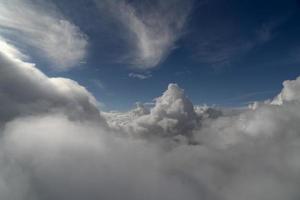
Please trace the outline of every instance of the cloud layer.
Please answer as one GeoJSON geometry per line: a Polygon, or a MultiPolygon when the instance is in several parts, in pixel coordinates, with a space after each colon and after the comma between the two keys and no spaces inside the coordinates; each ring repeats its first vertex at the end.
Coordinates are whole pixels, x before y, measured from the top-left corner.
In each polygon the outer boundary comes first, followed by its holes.
{"type": "Polygon", "coordinates": [[[0,33],[3,37],[6,36],[10,39],[10,37],[16,37],[29,46],[34,47],[36,52],[50,61],[55,69],[64,70],[68,69],[76,65],[85,58],[88,44],[87,40],[87,36],[80,31],[79,28],[66,19],[52,4],[45,1],[17,0],[5,1],[7,0],[0,0],[0,33]]]}
{"type": "Polygon", "coordinates": [[[107,199],[150,199],[227,200],[253,199],[264,200],[299,199],[300,141],[300,109],[299,88],[300,79],[285,82],[281,93],[272,100],[259,104],[253,109],[247,109],[237,112],[225,112],[221,109],[194,106],[177,84],[170,84],[162,96],[157,98],[153,108],[146,108],[141,104],[137,104],[137,108],[127,113],[100,113],[93,97],[87,90],[72,80],[60,78],[49,78],[36,68],[34,64],[22,61],[23,55],[13,46],[1,39],[0,54],[0,97],[1,110],[0,121],[0,199],[11,200],[20,199],[24,200],[107,199]]]}

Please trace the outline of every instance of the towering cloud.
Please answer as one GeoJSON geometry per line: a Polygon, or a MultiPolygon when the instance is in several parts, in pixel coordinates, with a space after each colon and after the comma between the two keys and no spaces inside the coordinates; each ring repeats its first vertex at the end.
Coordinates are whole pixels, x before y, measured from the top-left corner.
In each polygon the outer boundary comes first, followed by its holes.
{"type": "Polygon", "coordinates": [[[54,68],[62,70],[68,69],[76,65],[85,58],[87,45],[87,36],[80,31],[79,28],[66,19],[52,4],[46,1],[16,0],[12,0],[8,1],[4,0],[0,0],[0,35],[5,36],[9,39],[13,38],[17,38],[28,45],[35,48],[36,53],[48,59],[52,64],[54,68]]]}
{"type": "Polygon", "coordinates": [[[188,135],[193,128],[197,125],[197,117],[192,104],[185,95],[183,90],[179,88],[177,84],[169,84],[168,88],[161,97],[157,98],[155,106],[151,110],[149,114],[146,114],[132,121],[129,127],[127,127],[130,131],[135,132],[139,134],[146,134],[150,137],[154,135],[167,136],[184,135],[188,135]]]}

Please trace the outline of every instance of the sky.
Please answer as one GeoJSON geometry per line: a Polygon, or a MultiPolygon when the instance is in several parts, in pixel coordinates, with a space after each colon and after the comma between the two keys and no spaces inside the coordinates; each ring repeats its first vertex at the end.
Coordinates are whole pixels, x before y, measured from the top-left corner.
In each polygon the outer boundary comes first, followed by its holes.
{"type": "Polygon", "coordinates": [[[0,0],[0,200],[176,200],[300,200],[300,124],[299,27],[299,1],[231,1],[213,0],[209,1],[183,0],[136,0],[0,0]]]}
{"type": "Polygon", "coordinates": [[[171,83],[176,83],[185,89],[193,103],[232,107],[240,107],[254,101],[274,97],[281,89],[283,80],[296,78],[299,73],[299,67],[300,41],[298,36],[300,32],[300,4],[298,0],[276,1],[203,0],[134,1],[117,0],[113,1],[103,0],[79,0],[75,1],[59,0],[44,1],[40,0],[30,1],[2,1],[0,28],[1,36],[10,40],[27,55],[29,60],[37,64],[41,70],[50,76],[60,76],[74,79],[91,91],[102,105],[104,110],[130,110],[136,102],[150,102],[171,83]],[[19,13],[15,11],[21,8],[26,8],[19,13]],[[43,16],[37,19],[37,15],[43,16]]]}

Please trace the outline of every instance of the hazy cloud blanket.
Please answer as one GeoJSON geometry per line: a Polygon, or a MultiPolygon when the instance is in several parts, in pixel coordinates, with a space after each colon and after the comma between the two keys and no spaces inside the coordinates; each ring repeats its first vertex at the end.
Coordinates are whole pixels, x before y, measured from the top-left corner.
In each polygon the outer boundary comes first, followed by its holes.
{"type": "Polygon", "coordinates": [[[146,199],[230,200],[266,200],[299,199],[300,169],[300,79],[285,82],[282,92],[272,100],[235,114],[227,115],[217,110],[195,108],[181,89],[175,84],[171,84],[161,97],[157,98],[154,107],[149,110],[139,105],[136,110],[125,113],[107,113],[101,114],[97,107],[97,103],[92,95],[83,87],[71,80],[62,78],[49,78],[36,68],[34,64],[24,62],[24,56],[13,46],[1,39],[0,54],[0,116],[1,124],[0,157],[0,200],[38,200],[125,199],[137,200],[146,199]]]}

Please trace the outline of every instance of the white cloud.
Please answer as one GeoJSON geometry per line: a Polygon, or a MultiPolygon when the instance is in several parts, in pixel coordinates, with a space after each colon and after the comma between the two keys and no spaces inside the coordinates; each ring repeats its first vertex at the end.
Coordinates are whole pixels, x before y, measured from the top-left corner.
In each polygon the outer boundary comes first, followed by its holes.
{"type": "Polygon", "coordinates": [[[62,78],[50,78],[37,69],[34,64],[22,61],[22,54],[13,46],[2,40],[0,40],[0,103],[0,122],[10,120],[17,116],[29,114],[44,113],[57,110],[63,110],[69,117],[82,119],[86,118],[93,119],[100,119],[100,115],[96,105],[97,104],[95,98],[83,87],[73,80],[62,78]]]}
{"type": "MultiPolygon", "coordinates": [[[[149,113],[143,111],[143,115],[138,116],[134,117],[129,117],[130,121],[128,123],[128,118],[119,118],[122,125],[130,134],[134,134],[143,135],[147,137],[157,136],[155,135],[164,136],[189,135],[191,130],[197,125],[198,118],[195,112],[192,104],[187,98],[184,94],[183,90],[179,88],[177,84],[169,84],[168,88],[161,97],[157,98],[156,101],[155,106],[151,109],[149,113]],[[122,119],[125,119],[125,123],[122,123],[122,119]]],[[[110,121],[108,118],[109,125],[116,125],[119,129],[119,125],[115,123],[115,119],[114,123],[110,123],[110,121]]],[[[124,116],[131,115],[131,111],[124,116]]],[[[116,119],[116,116],[113,118],[116,119]]]]}
{"type": "MultiPolygon", "coordinates": [[[[6,124],[1,144],[3,156],[0,160],[0,179],[2,183],[0,189],[2,197],[17,197],[25,200],[38,199],[42,200],[59,199],[107,199],[140,199],[145,196],[149,199],[182,199],[195,200],[200,198],[208,200],[216,199],[235,200],[246,199],[271,200],[293,199],[299,196],[298,188],[300,163],[297,155],[300,153],[299,124],[300,117],[299,104],[289,102],[282,105],[264,105],[254,111],[247,111],[234,116],[226,116],[215,119],[208,118],[202,121],[202,127],[196,127],[194,134],[195,138],[199,143],[191,145],[183,138],[177,137],[174,144],[170,138],[151,140],[142,138],[119,136],[112,132],[104,129],[96,122],[87,122],[71,121],[62,114],[54,114],[39,116],[17,118],[6,124]],[[15,160],[12,163],[6,160],[15,160]]],[[[175,85],[170,85],[167,91],[157,102],[156,110],[165,111],[170,114],[179,112],[181,103],[174,103],[183,98],[182,91],[175,85]]],[[[140,118],[149,114],[143,112],[140,118]]]]}
{"type": "Polygon", "coordinates": [[[145,70],[153,68],[160,64],[173,49],[178,38],[182,35],[187,18],[191,8],[191,1],[173,0],[169,1],[155,1],[139,3],[129,3],[126,1],[118,1],[108,4],[112,10],[112,14],[122,23],[125,28],[124,34],[128,34],[128,39],[132,47],[129,47],[129,54],[126,59],[135,69],[145,70]]]}
{"type": "MultiPolygon", "coordinates": [[[[19,161],[16,165],[22,167],[22,175],[30,175],[32,179],[24,180],[24,186],[30,185],[29,191],[24,190],[32,196],[23,196],[24,200],[35,198],[45,200],[49,200],[54,198],[59,200],[71,198],[75,200],[83,199],[87,197],[92,200],[101,199],[139,199],[145,195],[149,199],[197,199],[195,193],[178,180],[172,178],[172,175],[165,174],[163,165],[159,164],[159,148],[155,145],[142,140],[123,138],[113,136],[102,131],[100,127],[96,124],[89,124],[73,122],[62,116],[52,115],[54,116],[22,118],[15,120],[7,125],[5,131],[4,144],[5,152],[10,158],[19,161]]],[[[13,194],[17,196],[18,192],[23,192],[4,178],[4,185],[12,189],[0,195],[8,195],[13,194]]]]}
{"type": "Polygon", "coordinates": [[[79,28],[70,22],[59,13],[52,4],[42,1],[37,2],[29,0],[12,0],[8,1],[4,0],[0,0],[0,32],[4,30],[9,31],[11,37],[12,35],[29,45],[35,47],[36,51],[49,60],[55,69],[64,70],[68,69],[76,65],[85,58],[88,43],[87,40],[87,36],[82,33],[79,28]]]}
{"type": "Polygon", "coordinates": [[[104,117],[107,121],[108,125],[115,130],[119,130],[127,129],[128,124],[129,125],[135,120],[144,115],[148,115],[150,112],[150,110],[143,105],[145,104],[137,103],[136,104],[136,108],[127,112],[119,112],[115,111],[107,112],[102,112],[102,113],[104,117]]]}
{"type": "Polygon", "coordinates": [[[270,200],[299,199],[300,141],[300,112],[299,79],[285,82],[280,97],[281,103],[268,102],[257,105],[255,109],[248,109],[227,115],[226,112],[218,113],[216,109],[205,107],[195,107],[180,88],[175,84],[170,84],[161,97],[157,98],[154,107],[149,110],[139,103],[134,110],[127,113],[103,113],[109,125],[116,128],[108,128],[101,116],[91,94],[75,82],[68,79],[47,77],[32,64],[22,61],[22,54],[13,46],[1,40],[0,53],[0,134],[0,199],[10,200],[17,199],[27,200],[104,199],[123,199],[138,200],[143,199],[186,200],[239,200],[243,199],[270,200]]]}
{"type": "Polygon", "coordinates": [[[283,82],[283,88],[282,90],[277,96],[271,103],[280,105],[284,103],[284,102],[295,101],[299,100],[300,98],[300,77],[299,77],[295,80],[287,80],[283,82]]]}

